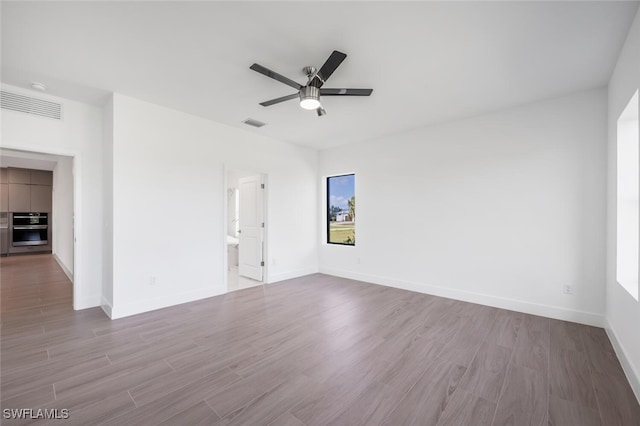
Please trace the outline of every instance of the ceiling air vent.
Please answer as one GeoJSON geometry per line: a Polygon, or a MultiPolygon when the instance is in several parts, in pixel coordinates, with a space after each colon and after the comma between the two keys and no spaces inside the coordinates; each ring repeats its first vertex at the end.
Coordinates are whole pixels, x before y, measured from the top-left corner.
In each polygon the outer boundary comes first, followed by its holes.
{"type": "Polygon", "coordinates": [[[247,125],[259,128],[265,125],[266,125],[266,123],[250,118],[247,119],[242,122],[247,125]]]}
{"type": "Polygon", "coordinates": [[[62,105],[58,103],[35,98],[5,91],[0,91],[0,104],[1,108],[25,113],[59,120],[62,118],[62,105]]]}

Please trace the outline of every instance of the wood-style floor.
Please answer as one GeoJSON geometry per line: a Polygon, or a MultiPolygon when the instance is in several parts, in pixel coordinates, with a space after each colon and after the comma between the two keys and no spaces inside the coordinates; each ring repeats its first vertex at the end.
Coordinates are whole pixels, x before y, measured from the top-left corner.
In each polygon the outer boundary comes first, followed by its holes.
{"type": "MultiPolygon", "coordinates": [[[[70,409],[70,418],[57,424],[154,425],[236,424],[241,425],[545,425],[640,425],[640,409],[603,329],[595,328],[318,274],[285,282],[242,290],[213,298],[113,321],[98,308],[75,312],[71,308],[71,285],[50,255],[3,258],[0,262],[2,278],[1,408],[70,409]]],[[[33,420],[1,421],[5,424],[26,424],[33,420]]]]}

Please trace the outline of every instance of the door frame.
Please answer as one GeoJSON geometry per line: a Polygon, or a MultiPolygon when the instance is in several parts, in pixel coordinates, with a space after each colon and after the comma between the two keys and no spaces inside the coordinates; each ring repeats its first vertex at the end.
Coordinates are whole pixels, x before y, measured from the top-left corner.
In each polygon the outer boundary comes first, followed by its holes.
{"type": "Polygon", "coordinates": [[[78,241],[78,235],[83,233],[82,222],[82,209],[79,207],[82,205],[81,192],[82,177],[81,174],[81,155],[79,151],[73,150],[55,148],[31,147],[27,146],[13,145],[9,142],[3,141],[1,148],[5,149],[28,153],[70,157],[72,161],[73,187],[72,189],[73,195],[73,256],[74,262],[72,271],[70,271],[73,275],[72,285],[73,289],[72,305],[74,310],[84,309],[79,306],[78,302],[81,298],[83,279],[81,272],[82,268],[77,267],[82,263],[82,238],[78,241]]]}
{"type": "Polygon", "coordinates": [[[250,171],[254,175],[259,175],[265,187],[262,194],[263,219],[265,224],[263,234],[263,251],[262,255],[264,262],[262,274],[263,278],[261,282],[265,285],[269,283],[268,265],[269,241],[268,198],[269,194],[268,173],[259,171],[250,166],[244,166],[235,164],[223,163],[223,173],[222,204],[223,210],[222,219],[222,250],[223,254],[222,259],[222,282],[224,286],[224,293],[228,293],[228,262],[227,239],[228,207],[228,198],[227,194],[228,184],[228,171],[235,170],[250,171]]]}

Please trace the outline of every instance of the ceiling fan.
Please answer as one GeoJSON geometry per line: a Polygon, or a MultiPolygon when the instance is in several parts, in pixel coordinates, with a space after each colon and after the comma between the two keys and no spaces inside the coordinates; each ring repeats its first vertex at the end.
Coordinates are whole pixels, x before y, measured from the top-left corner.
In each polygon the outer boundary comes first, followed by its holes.
{"type": "Polygon", "coordinates": [[[320,101],[321,96],[370,96],[374,89],[321,88],[326,81],[343,61],[347,55],[338,51],[334,51],[319,70],[312,66],[303,67],[303,72],[307,75],[308,81],[304,86],[286,77],[256,63],[249,68],[253,70],[294,88],[299,91],[297,93],[273,99],[259,103],[265,107],[279,103],[297,98],[300,98],[300,105],[303,109],[310,110],[316,110],[318,116],[325,116],[326,112],[320,101]]]}

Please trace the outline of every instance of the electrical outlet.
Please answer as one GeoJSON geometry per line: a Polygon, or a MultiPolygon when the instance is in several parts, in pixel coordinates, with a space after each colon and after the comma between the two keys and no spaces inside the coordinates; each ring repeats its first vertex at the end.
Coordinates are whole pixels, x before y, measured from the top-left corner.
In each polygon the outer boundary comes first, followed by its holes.
{"type": "Polygon", "coordinates": [[[156,284],[156,276],[150,276],[149,281],[149,285],[151,286],[155,286],[156,284]]]}
{"type": "Polygon", "coordinates": [[[362,258],[358,257],[356,259],[356,264],[361,264],[361,259],[362,258]]]}
{"type": "Polygon", "coordinates": [[[573,293],[573,286],[569,284],[565,284],[563,287],[563,293],[568,295],[572,295],[573,293]]]}

